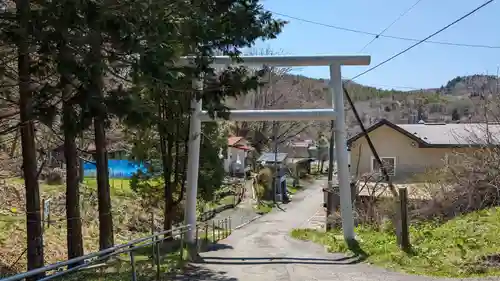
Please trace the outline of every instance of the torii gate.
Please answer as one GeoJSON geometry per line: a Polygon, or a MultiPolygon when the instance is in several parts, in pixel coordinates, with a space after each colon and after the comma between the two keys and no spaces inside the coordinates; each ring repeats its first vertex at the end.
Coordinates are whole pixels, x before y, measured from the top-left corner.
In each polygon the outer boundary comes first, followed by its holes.
{"type": "MultiPolygon", "coordinates": [[[[350,180],[346,139],[346,132],[341,70],[341,65],[370,65],[370,55],[357,55],[335,56],[328,55],[326,56],[243,56],[240,64],[258,66],[292,67],[297,66],[330,66],[330,80],[329,84],[331,96],[326,98],[332,108],[320,109],[294,109],[272,110],[230,110],[229,120],[240,121],[292,121],[335,120],[335,146],[337,158],[337,173],[340,190],[341,210],[343,234],[346,241],[355,239],[354,226],[351,197],[350,180]]],[[[197,224],[196,214],[197,194],[199,167],[201,128],[201,122],[208,122],[217,121],[209,117],[207,111],[202,110],[201,100],[192,99],[191,105],[193,112],[190,122],[190,140],[188,148],[187,186],[187,192],[185,215],[185,224],[193,226],[197,224]]],[[[228,56],[218,56],[214,58],[213,65],[226,66],[236,63],[228,56]]],[[[195,228],[189,228],[185,238],[188,246],[194,244],[196,240],[195,228]]],[[[195,79],[192,86],[196,90],[203,90],[203,85],[201,79],[195,79]]],[[[183,57],[180,63],[192,63],[193,57],[183,57]]]]}

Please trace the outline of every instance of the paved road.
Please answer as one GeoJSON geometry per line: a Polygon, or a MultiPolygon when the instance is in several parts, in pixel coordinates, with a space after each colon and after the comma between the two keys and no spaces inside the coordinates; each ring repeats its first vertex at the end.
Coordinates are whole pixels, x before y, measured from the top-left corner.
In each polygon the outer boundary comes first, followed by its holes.
{"type": "Polygon", "coordinates": [[[253,207],[251,197],[252,199],[252,181],[246,181],[245,186],[245,195],[240,203],[234,208],[229,209],[221,212],[216,215],[212,220],[223,220],[229,217],[231,218],[231,223],[232,229],[246,223],[258,216],[253,207]]]}
{"type": "MultiPolygon", "coordinates": [[[[331,254],[326,252],[322,246],[309,242],[295,240],[288,235],[293,228],[308,227],[309,220],[315,216],[323,200],[321,186],[327,182],[323,181],[296,195],[293,202],[284,207],[284,211],[276,210],[271,213],[236,231],[226,239],[221,241],[219,249],[201,254],[206,263],[191,265],[189,273],[174,280],[249,281],[306,281],[310,280],[351,281],[417,281],[436,280],[433,278],[413,276],[391,272],[363,263],[359,263],[353,258],[349,258],[342,254],[331,254]]],[[[481,280],[500,280],[494,278],[481,280]]]]}

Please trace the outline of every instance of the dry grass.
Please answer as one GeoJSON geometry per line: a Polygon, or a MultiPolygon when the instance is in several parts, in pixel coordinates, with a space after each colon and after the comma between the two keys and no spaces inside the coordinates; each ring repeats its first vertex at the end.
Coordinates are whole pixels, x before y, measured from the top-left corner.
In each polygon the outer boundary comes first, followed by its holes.
{"type": "MultiPolygon", "coordinates": [[[[16,271],[21,271],[25,270],[26,218],[24,204],[24,187],[20,179],[9,179],[5,184],[0,195],[0,249],[0,263],[16,271]]],[[[122,243],[134,238],[148,235],[153,227],[160,231],[162,224],[162,210],[153,208],[147,214],[141,206],[140,199],[135,197],[129,190],[128,184],[122,184],[117,182],[112,186],[112,199],[115,243],[122,243]]],[[[51,198],[50,209],[50,225],[45,224],[44,233],[44,248],[45,262],[48,264],[67,259],[66,240],[66,226],[64,186],[60,185],[51,185],[41,184],[41,198],[51,198]]],[[[97,199],[95,186],[84,184],[81,188],[81,204],[82,228],[85,254],[98,250],[99,231],[98,226],[97,199]]]]}
{"type": "MultiPolygon", "coordinates": [[[[26,217],[24,205],[24,183],[22,179],[13,178],[6,180],[0,192],[0,267],[8,267],[12,271],[17,272],[25,270],[26,257],[24,252],[26,243],[26,217]]],[[[152,230],[158,231],[163,228],[163,209],[149,206],[146,210],[142,200],[132,192],[128,180],[122,179],[112,179],[110,183],[112,198],[114,231],[116,244],[124,243],[131,239],[150,235],[152,230]]],[[[45,263],[49,264],[67,259],[66,238],[65,185],[48,185],[41,182],[41,199],[50,199],[50,227],[45,224],[44,237],[44,249],[45,263]]],[[[81,206],[82,228],[85,254],[98,251],[99,241],[99,230],[96,183],[94,179],[86,179],[80,189],[81,195],[81,206]]],[[[234,202],[234,195],[230,194],[221,198],[215,202],[207,202],[207,206],[215,206],[234,202]]],[[[217,229],[217,236],[222,236],[217,229]]]]}

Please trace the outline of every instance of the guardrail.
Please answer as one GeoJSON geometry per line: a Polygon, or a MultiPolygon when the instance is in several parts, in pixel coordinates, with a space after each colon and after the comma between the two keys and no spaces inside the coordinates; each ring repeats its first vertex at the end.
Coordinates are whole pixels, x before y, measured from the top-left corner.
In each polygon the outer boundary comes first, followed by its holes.
{"type": "MultiPolygon", "coordinates": [[[[158,232],[146,237],[135,239],[123,244],[66,261],[56,263],[40,268],[1,279],[0,281],[36,280],[42,281],[53,280],[97,280],[108,280],[107,275],[113,275],[112,280],[126,280],[137,281],[139,277],[147,277],[147,280],[166,280],[161,277],[172,269],[179,268],[185,260],[184,234],[192,227],[188,225],[182,225],[167,231],[158,232]]],[[[222,220],[200,223],[196,225],[196,247],[199,252],[204,251],[214,244],[230,235],[231,231],[231,218],[222,220]]]]}

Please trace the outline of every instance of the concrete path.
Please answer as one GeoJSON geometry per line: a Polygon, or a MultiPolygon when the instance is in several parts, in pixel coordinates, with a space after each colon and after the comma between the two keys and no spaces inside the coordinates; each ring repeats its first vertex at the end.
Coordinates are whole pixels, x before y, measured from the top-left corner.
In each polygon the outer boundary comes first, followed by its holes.
{"type": "MultiPolygon", "coordinates": [[[[416,281],[435,280],[435,278],[413,276],[392,272],[363,263],[358,263],[356,259],[347,257],[342,254],[328,254],[323,247],[314,243],[295,240],[289,236],[289,232],[295,228],[308,227],[311,218],[314,218],[321,206],[323,198],[321,190],[326,181],[322,181],[295,196],[292,203],[283,206],[284,211],[276,210],[268,214],[240,229],[235,231],[226,239],[221,241],[218,249],[201,254],[206,263],[190,265],[188,271],[182,276],[178,276],[173,280],[238,281],[306,281],[310,280],[351,281],[416,281]]],[[[475,279],[478,280],[500,280],[498,277],[489,279],[475,279]]]]}
{"type": "Polygon", "coordinates": [[[229,209],[221,212],[216,215],[212,220],[223,220],[229,217],[231,218],[231,227],[234,228],[246,223],[247,223],[257,217],[258,215],[253,207],[252,202],[252,181],[249,180],[245,182],[245,194],[241,202],[234,208],[229,209]]]}

